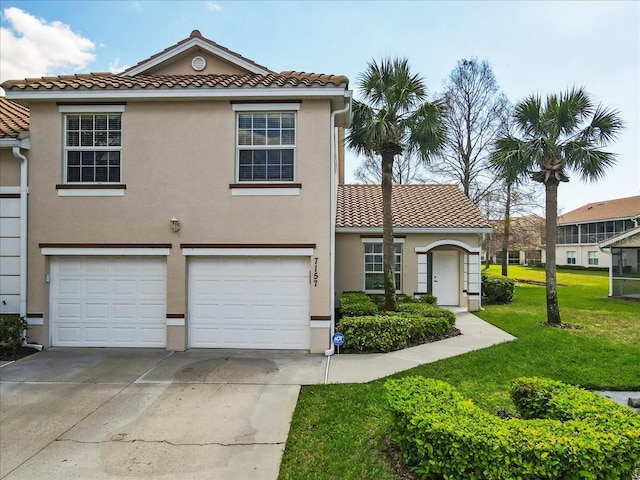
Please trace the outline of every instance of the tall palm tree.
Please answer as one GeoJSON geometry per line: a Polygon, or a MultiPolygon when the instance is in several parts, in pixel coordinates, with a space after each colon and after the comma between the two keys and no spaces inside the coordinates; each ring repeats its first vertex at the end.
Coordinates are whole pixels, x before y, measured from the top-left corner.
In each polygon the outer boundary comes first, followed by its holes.
{"type": "Polygon", "coordinates": [[[347,138],[348,147],[358,154],[369,156],[378,155],[382,158],[383,235],[383,262],[385,293],[385,310],[392,311],[396,310],[392,203],[391,199],[393,163],[397,155],[418,155],[425,161],[442,146],[445,136],[443,118],[444,108],[442,103],[427,101],[427,89],[421,76],[411,73],[407,59],[385,59],[380,62],[372,61],[358,80],[358,86],[363,99],[353,103],[352,123],[347,138]]]}
{"type": "Polygon", "coordinates": [[[562,324],[558,305],[556,277],[557,192],[560,183],[569,181],[568,173],[573,172],[583,180],[595,181],[604,177],[606,170],[616,163],[615,154],[602,150],[616,138],[623,126],[618,112],[602,105],[595,105],[584,90],[574,88],[558,95],[549,95],[544,102],[537,96],[527,97],[516,106],[514,116],[516,132],[498,139],[492,160],[498,168],[514,176],[530,175],[531,180],[545,184],[546,234],[546,286],[547,324],[558,326],[562,324]]]}

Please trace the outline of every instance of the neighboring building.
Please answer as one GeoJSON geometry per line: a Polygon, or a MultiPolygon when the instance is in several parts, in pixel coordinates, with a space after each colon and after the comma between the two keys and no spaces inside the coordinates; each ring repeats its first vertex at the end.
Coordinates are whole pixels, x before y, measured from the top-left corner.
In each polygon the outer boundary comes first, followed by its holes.
{"type": "Polygon", "coordinates": [[[603,267],[607,268],[611,265],[609,255],[600,249],[601,242],[618,235],[638,226],[640,218],[640,196],[590,203],[558,217],[558,232],[556,254],[558,266],[573,265],[588,267],[603,267]]]}
{"type": "Polygon", "coordinates": [[[640,299],[640,227],[635,227],[615,236],[609,238],[600,243],[601,248],[609,250],[612,260],[609,270],[610,274],[610,291],[609,295],[615,297],[623,297],[640,299]]]}
{"type": "MultiPolygon", "coordinates": [[[[437,296],[439,305],[460,306],[473,311],[480,309],[480,242],[482,234],[491,232],[488,223],[459,188],[454,185],[394,185],[392,198],[396,252],[396,283],[398,292],[410,295],[431,294],[437,296]]],[[[336,292],[363,290],[369,293],[383,293],[384,288],[382,264],[382,198],[380,185],[340,185],[338,192],[336,250],[336,292]]]]}
{"type": "Polygon", "coordinates": [[[23,106],[0,97],[0,314],[26,314],[26,242],[26,233],[27,157],[29,146],[29,110],[23,106]]]}
{"type": "MultiPolygon", "coordinates": [[[[380,256],[375,240],[361,242],[362,228],[365,235],[380,236],[379,223],[343,224],[378,209],[380,186],[337,187],[344,173],[344,127],[349,127],[351,95],[346,77],[292,71],[276,73],[205,38],[198,32],[120,74],[87,74],[8,81],[2,84],[8,99],[30,110],[28,267],[25,312],[30,325],[30,340],[46,346],[297,349],[331,353],[335,298],[344,288],[378,289],[377,270],[380,256]],[[351,213],[340,206],[336,223],[336,195],[355,190],[372,200],[364,206],[351,203],[351,213]],[[344,267],[348,262],[358,265],[359,281],[344,267]],[[350,235],[355,233],[360,249],[352,250],[350,235]]],[[[454,186],[396,189],[411,192],[396,218],[401,253],[400,290],[441,295],[441,302],[476,310],[480,303],[478,232],[488,231],[488,224],[454,186]],[[439,291],[436,282],[449,287],[439,291]]],[[[14,188],[19,178],[12,164],[6,174],[3,167],[1,184],[14,188]]],[[[13,139],[23,150],[29,143],[13,139]]]]}
{"type": "MultiPolygon", "coordinates": [[[[532,266],[543,261],[543,251],[545,222],[544,218],[534,214],[511,218],[508,253],[508,264],[523,265],[528,265],[532,266]]],[[[492,263],[502,264],[502,247],[504,235],[504,220],[491,221],[492,232],[487,238],[484,248],[492,263]]]]}

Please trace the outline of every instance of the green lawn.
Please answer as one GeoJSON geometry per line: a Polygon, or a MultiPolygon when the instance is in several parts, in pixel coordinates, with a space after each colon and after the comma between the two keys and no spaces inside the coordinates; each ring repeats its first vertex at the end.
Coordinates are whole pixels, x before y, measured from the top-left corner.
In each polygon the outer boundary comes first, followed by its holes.
{"type": "MultiPolygon", "coordinates": [[[[590,388],[629,390],[640,390],[640,302],[608,299],[608,277],[606,272],[559,271],[558,276],[558,292],[563,322],[581,326],[581,330],[562,330],[540,325],[545,321],[545,287],[517,283],[514,302],[508,305],[486,306],[486,310],[478,313],[480,317],[516,336],[518,340],[412,369],[394,376],[421,375],[447,381],[490,413],[502,409],[513,411],[507,392],[509,380],[522,375],[547,377],[590,388]]],[[[382,480],[401,480],[387,454],[388,433],[391,429],[391,416],[386,406],[382,387],[384,379],[367,384],[309,386],[302,389],[291,427],[279,476],[281,480],[325,479],[382,480]]],[[[510,265],[509,276],[513,278],[544,281],[544,270],[510,265]]],[[[490,273],[499,274],[499,267],[491,267],[490,273]]]]}

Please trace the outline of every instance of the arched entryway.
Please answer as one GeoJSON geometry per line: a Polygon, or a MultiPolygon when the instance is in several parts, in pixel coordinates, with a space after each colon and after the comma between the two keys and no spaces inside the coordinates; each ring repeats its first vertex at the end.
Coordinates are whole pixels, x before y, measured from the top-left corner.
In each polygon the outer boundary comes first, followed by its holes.
{"type": "Polygon", "coordinates": [[[450,240],[444,239],[435,241],[423,247],[416,247],[415,251],[417,255],[418,263],[418,294],[430,294],[438,297],[438,304],[445,306],[458,306],[466,308],[470,311],[480,310],[480,248],[471,246],[459,240],[450,240]]]}

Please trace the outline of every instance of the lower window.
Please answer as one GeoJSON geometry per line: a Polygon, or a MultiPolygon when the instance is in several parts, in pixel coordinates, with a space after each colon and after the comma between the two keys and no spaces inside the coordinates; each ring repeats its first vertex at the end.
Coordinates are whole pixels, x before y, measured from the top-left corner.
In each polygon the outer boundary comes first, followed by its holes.
{"type": "Polygon", "coordinates": [[[567,265],[574,265],[576,264],[576,260],[575,251],[567,251],[567,265]]]}
{"type": "MultiPolygon", "coordinates": [[[[383,249],[383,243],[364,243],[364,265],[365,291],[384,291],[383,249]]],[[[402,263],[402,244],[395,244],[395,274],[396,290],[401,291],[402,287],[401,283],[402,273],[401,269],[402,263]]]]}
{"type": "Polygon", "coordinates": [[[588,265],[595,266],[599,265],[598,264],[597,252],[595,251],[588,251],[588,265]]]}

